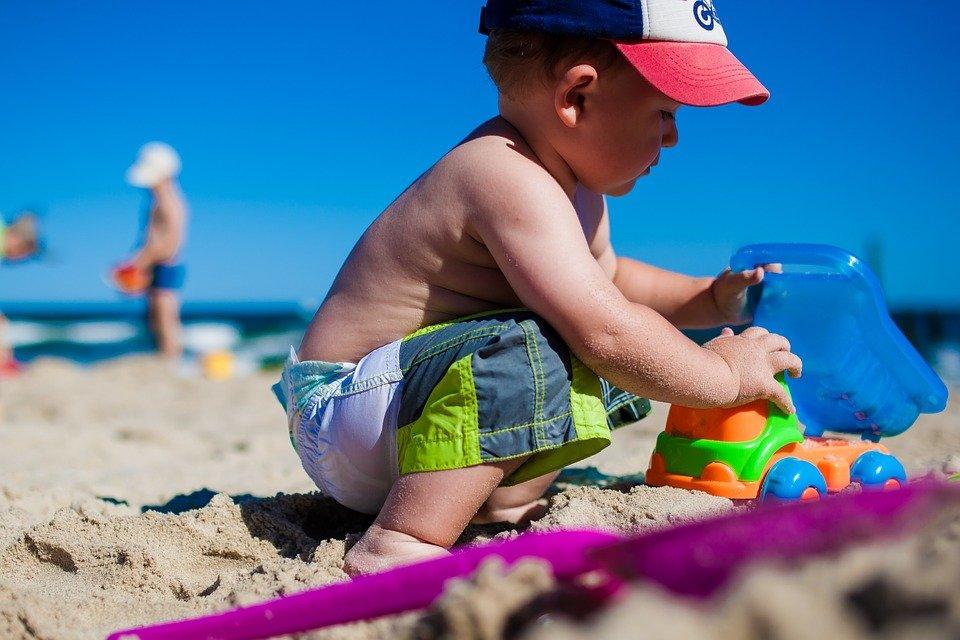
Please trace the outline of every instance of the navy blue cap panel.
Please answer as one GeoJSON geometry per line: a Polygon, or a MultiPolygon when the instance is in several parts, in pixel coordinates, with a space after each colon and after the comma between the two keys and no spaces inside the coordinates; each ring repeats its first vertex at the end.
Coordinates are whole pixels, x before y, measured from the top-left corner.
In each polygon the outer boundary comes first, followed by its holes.
{"type": "Polygon", "coordinates": [[[506,29],[522,31],[536,31],[557,34],[584,36],[617,40],[640,40],[643,36],[643,11],[640,0],[489,0],[481,15],[481,33],[488,33],[494,29],[506,29]]]}

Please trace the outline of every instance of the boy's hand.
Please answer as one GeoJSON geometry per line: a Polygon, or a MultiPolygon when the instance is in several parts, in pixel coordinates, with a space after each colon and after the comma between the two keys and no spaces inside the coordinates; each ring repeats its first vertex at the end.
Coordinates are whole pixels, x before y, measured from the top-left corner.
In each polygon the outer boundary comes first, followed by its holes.
{"type": "Polygon", "coordinates": [[[765,399],[773,402],[787,413],[794,413],[795,409],[788,394],[773,376],[785,370],[794,378],[801,377],[802,363],[799,357],[790,352],[790,345],[786,338],[759,327],[750,327],[737,336],[728,328],[724,328],[720,336],[705,344],[704,348],[718,354],[728,365],[738,386],[737,397],[727,406],[739,406],[760,399],[765,399]]]}
{"type": "Polygon", "coordinates": [[[743,324],[751,320],[747,307],[747,289],[751,286],[758,284],[762,281],[766,272],[781,273],[783,267],[779,264],[767,264],[752,269],[733,273],[729,267],[719,274],[711,286],[711,290],[715,304],[719,313],[719,324],[743,324]]]}

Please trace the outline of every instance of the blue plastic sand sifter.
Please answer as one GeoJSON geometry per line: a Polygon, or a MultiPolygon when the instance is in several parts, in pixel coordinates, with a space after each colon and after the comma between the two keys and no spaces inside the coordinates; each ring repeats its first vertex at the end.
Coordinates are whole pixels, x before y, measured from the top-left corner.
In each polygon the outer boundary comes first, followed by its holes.
{"type": "Polygon", "coordinates": [[[799,418],[808,436],[818,436],[827,431],[861,434],[863,438],[874,441],[899,434],[911,426],[920,413],[936,413],[946,408],[947,388],[894,323],[887,310],[878,279],[858,258],[837,247],[813,244],[760,244],[743,247],[732,257],[730,265],[735,272],[765,264],[782,263],[783,274],[767,273],[761,285],[752,323],[785,336],[805,365],[802,378],[788,380],[799,418]]]}

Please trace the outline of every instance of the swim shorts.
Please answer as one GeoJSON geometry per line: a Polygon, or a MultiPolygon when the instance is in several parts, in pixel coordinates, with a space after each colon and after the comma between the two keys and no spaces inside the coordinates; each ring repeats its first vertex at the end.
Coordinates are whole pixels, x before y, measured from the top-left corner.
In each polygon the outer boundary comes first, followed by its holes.
{"type": "Polygon", "coordinates": [[[274,392],[287,410],[291,439],[306,471],[322,491],[347,507],[370,514],[379,511],[394,481],[403,474],[460,468],[524,457],[529,458],[502,483],[506,487],[550,473],[597,453],[610,443],[610,430],[646,416],[650,402],[611,386],[574,357],[556,332],[543,319],[524,309],[483,314],[427,327],[372,352],[356,363],[300,362],[292,352],[274,392]]]}
{"type": "Polygon", "coordinates": [[[178,290],[184,286],[186,273],[186,269],[184,265],[180,264],[158,264],[153,267],[151,283],[150,287],[154,289],[178,290]]]}

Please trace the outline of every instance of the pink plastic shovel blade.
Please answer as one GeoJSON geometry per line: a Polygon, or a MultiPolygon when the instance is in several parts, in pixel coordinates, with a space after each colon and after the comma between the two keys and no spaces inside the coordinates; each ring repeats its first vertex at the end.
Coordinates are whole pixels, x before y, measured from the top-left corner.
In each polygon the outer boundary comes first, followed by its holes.
{"type": "Polygon", "coordinates": [[[254,640],[395,614],[426,607],[441,593],[448,579],[470,575],[485,558],[499,555],[508,565],[530,556],[548,560],[557,579],[568,579],[598,568],[587,554],[587,550],[620,539],[610,534],[587,531],[565,531],[545,534],[528,534],[507,542],[461,550],[450,556],[300,593],[261,604],[198,618],[115,632],[107,640],[254,640]]]}
{"type": "Polygon", "coordinates": [[[960,486],[923,480],[893,491],[866,491],[815,502],[768,507],[689,525],[623,541],[594,550],[591,554],[607,569],[624,578],[652,580],[679,594],[707,598],[747,563],[760,560],[793,560],[817,554],[835,553],[855,543],[898,536],[920,527],[946,508],[960,506],[960,486]]]}

